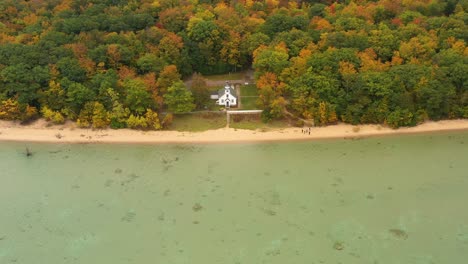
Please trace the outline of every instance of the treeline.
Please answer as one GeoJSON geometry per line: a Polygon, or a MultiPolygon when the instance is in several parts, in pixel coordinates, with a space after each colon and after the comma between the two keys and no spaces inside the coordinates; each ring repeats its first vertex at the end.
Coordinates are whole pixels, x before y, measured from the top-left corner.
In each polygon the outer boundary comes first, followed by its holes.
{"type": "Polygon", "coordinates": [[[315,4],[307,8],[310,19],[306,30],[298,28],[284,30],[282,17],[291,17],[292,10],[281,9],[267,18],[265,26],[270,18],[277,22],[276,26],[271,28],[270,36],[274,36],[273,41],[256,49],[253,55],[260,97],[259,103],[264,109],[264,119],[283,117],[285,110],[307,119],[313,119],[319,126],[341,121],[354,124],[363,123],[385,123],[392,127],[411,126],[429,119],[434,120],[450,118],[468,118],[468,49],[465,44],[468,39],[468,26],[467,2],[445,1],[347,1],[347,4],[334,3],[329,5],[315,4]]]}
{"type": "Polygon", "coordinates": [[[467,78],[468,4],[464,1],[421,0],[417,1],[388,0],[372,1],[254,1],[250,0],[225,2],[220,1],[140,0],[48,0],[24,1],[0,0],[0,118],[26,121],[41,116],[56,123],[75,119],[81,127],[122,127],[160,129],[170,124],[173,115],[161,113],[187,112],[204,106],[207,95],[202,83],[188,89],[181,80],[195,72],[206,74],[224,73],[254,66],[264,119],[281,118],[287,110],[306,119],[313,118],[319,125],[342,121],[352,123],[386,123],[392,126],[412,125],[423,120],[468,117],[468,97],[467,78]]]}

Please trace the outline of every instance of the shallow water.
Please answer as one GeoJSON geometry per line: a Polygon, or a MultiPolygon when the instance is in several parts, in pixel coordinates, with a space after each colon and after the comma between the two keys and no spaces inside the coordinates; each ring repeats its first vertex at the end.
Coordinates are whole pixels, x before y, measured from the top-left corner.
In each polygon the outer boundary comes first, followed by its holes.
{"type": "Polygon", "coordinates": [[[446,134],[418,135],[352,140],[334,140],[314,142],[208,145],[72,145],[18,143],[0,143],[0,263],[98,263],[102,264],[137,263],[189,263],[198,264],[221,263],[243,264],[250,263],[396,263],[466,263],[468,256],[468,132],[446,134]],[[35,154],[28,158],[23,154],[27,145],[35,154]]]}

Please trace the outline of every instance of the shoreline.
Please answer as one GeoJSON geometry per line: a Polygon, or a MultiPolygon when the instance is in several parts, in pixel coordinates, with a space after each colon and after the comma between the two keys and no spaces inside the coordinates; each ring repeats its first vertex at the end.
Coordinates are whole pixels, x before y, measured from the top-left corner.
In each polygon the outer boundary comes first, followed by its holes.
{"type": "Polygon", "coordinates": [[[27,125],[21,125],[17,122],[7,121],[0,121],[0,142],[30,142],[82,144],[87,143],[97,144],[101,143],[108,144],[155,144],[200,143],[204,144],[213,143],[238,143],[261,142],[294,141],[300,141],[334,139],[348,139],[409,134],[422,134],[457,131],[468,131],[468,119],[458,119],[456,120],[432,121],[413,127],[393,129],[379,125],[361,125],[355,126],[347,124],[340,124],[323,127],[312,127],[309,133],[304,134],[299,127],[278,128],[266,131],[225,128],[200,132],[156,131],[143,131],[126,129],[112,130],[114,129],[97,130],[77,128],[75,124],[70,122],[63,125],[48,126],[47,121],[39,120],[27,125]],[[359,130],[355,131],[357,126],[359,130]]]}

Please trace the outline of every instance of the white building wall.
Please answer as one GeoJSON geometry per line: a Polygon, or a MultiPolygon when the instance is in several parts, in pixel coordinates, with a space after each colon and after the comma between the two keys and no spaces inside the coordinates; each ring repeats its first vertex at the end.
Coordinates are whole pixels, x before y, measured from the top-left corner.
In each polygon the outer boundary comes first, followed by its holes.
{"type": "MultiPolygon", "coordinates": [[[[220,97],[219,97],[218,101],[217,101],[219,105],[225,106],[226,104],[227,94],[224,94],[220,97]]],[[[235,96],[229,95],[229,99],[230,103],[231,106],[236,105],[237,105],[237,98],[233,97],[235,96]]]]}

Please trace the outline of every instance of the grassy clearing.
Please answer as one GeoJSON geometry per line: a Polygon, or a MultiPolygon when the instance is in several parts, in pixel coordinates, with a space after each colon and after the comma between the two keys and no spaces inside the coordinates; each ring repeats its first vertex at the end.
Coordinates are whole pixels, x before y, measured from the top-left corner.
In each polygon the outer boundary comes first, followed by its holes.
{"type": "Polygon", "coordinates": [[[240,71],[242,72],[237,72],[226,74],[212,75],[204,76],[207,80],[216,81],[222,81],[233,80],[237,80],[244,79],[245,73],[245,71],[240,71]]]}
{"type": "Polygon", "coordinates": [[[248,84],[250,85],[242,85],[240,89],[241,89],[241,96],[258,96],[257,89],[256,85],[252,84],[248,84]]]}
{"type": "Polygon", "coordinates": [[[169,129],[172,130],[180,131],[199,132],[209,130],[222,128],[226,126],[226,117],[225,113],[204,113],[202,114],[191,114],[175,115],[173,122],[169,129]]]}
{"type": "Polygon", "coordinates": [[[258,109],[257,104],[256,106],[257,97],[243,97],[241,98],[242,106],[242,110],[253,110],[258,109]]]}
{"type": "Polygon", "coordinates": [[[236,122],[231,119],[230,126],[230,128],[240,129],[255,130],[259,129],[261,131],[268,131],[273,129],[277,129],[290,127],[289,123],[285,120],[277,120],[271,121],[268,123],[264,123],[258,118],[247,118],[236,122]]]}
{"type": "Polygon", "coordinates": [[[241,95],[242,109],[247,110],[259,109],[257,108],[256,102],[258,98],[259,97],[251,97],[254,96],[258,96],[257,91],[257,89],[255,85],[242,85],[240,89],[241,95]]]}

